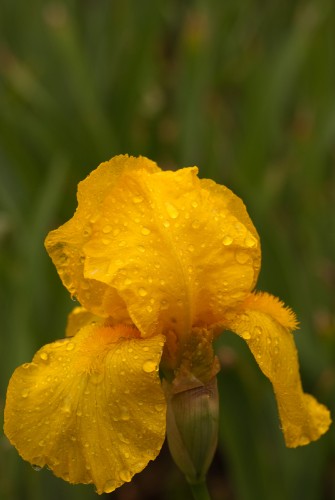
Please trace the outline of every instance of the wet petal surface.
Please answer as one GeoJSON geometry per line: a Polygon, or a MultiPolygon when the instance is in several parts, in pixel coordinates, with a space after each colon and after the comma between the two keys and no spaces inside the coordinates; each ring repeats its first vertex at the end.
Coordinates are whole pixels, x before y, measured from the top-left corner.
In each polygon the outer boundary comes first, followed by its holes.
{"type": "Polygon", "coordinates": [[[86,278],[104,283],[117,291],[126,304],[132,320],[144,335],[151,335],[157,328],[165,332],[172,330],[181,335],[191,330],[191,326],[211,325],[223,317],[225,309],[242,301],[254,286],[260,266],[260,249],[258,236],[248,216],[242,201],[228,189],[206,180],[198,180],[196,167],[171,172],[125,171],[117,184],[104,200],[100,216],[95,222],[93,235],[83,248],[85,259],[84,274],[86,278]]]}
{"type": "Polygon", "coordinates": [[[74,337],[46,345],[36,353],[32,362],[24,364],[16,370],[9,384],[5,414],[5,433],[24,459],[39,467],[48,466],[58,476],[72,483],[95,483],[98,493],[112,491],[130,479],[158,455],[165,436],[165,401],[158,374],[158,367],[165,338],[159,335],[150,339],[141,339],[136,329],[129,327],[98,327],[90,325],[81,329],[74,337]]]}
{"type": "MultiPolygon", "coordinates": [[[[100,216],[104,199],[118,182],[125,169],[129,172],[136,170],[152,172],[159,170],[155,163],[145,158],[135,158],[121,155],[115,157],[111,160],[103,163],[78,185],[78,207],[73,217],[63,225],[48,234],[45,243],[46,248],[56,267],[62,281],[71,294],[77,298],[81,305],[91,312],[100,316],[105,317],[113,315],[120,323],[129,318],[125,304],[115,289],[93,279],[85,278],[83,273],[85,258],[82,247],[92,237],[95,222],[100,216]]],[[[113,225],[115,214],[109,224],[113,225]]]]}

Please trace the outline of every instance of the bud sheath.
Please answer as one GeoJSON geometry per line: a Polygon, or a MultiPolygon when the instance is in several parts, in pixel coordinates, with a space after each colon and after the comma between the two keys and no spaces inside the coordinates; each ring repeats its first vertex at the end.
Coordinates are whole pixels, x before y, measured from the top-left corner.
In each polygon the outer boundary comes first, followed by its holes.
{"type": "Polygon", "coordinates": [[[171,384],[165,383],[164,387],[167,400],[167,438],[170,451],[175,462],[184,474],[189,483],[194,484],[203,482],[214,455],[217,444],[219,403],[216,376],[206,384],[199,382],[198,386],[180,392],[171,384]]]}

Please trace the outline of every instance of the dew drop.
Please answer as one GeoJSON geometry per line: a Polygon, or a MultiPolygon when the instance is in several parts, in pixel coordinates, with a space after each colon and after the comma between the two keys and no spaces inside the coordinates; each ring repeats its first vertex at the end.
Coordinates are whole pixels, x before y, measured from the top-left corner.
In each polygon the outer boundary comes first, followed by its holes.
{"type": "Polygon", "coordinates": [[[249,257],[250,258],[248,253],[240,250],[235,253],[235,257],[236,261],[240,264],[245,264],[249,261],[249,257]]]}
{"type": "Polygon", "coordinates": [[[105,234],[107,234],[111,232],[112,231],[112,227],[109,225],[107,225],[103,227],[102,232],[105,234]]]}
{"type": "Polygon", "coordinates": [[[261,327],[257,326],[254,329],[254,334],[258,336],[262,334],[263,332],[261,327]]]}
{"type": "Polygon", "coordinates": [[[40,355],[40,357],[43,361],[47,361],[49,357],[47,353],[46,352],[42,352],[40,355]]]}
{"type": "Polygon", "coordinates": [[[74,349],[74,344],[71,342],[69,342],[66,347],[66,350],[71,351],[74,349]]]}
{"type": "Polygon", "coordinates": [[[227,235],[224,236],[222,241],[223,245],[228,246],[232,244],[233,242],[233,238],[231,236],[227,235]]]}
{"type": "Polygon", "coordinates": [[[170,226],[170,222],[166,220],[166,221],[163,222],[163,225],[165,228],[169,228],[170,226]]]}
{"type": "Polygon", "coordinates": [[[141,231],[142,235],[148,235],[152,232],[151,231],[149,228],[145,227],[143,227],[141,231]]]}
{"type": "Polygon", "coordinates": [[[140,288],[139,288],[138,292],[141,297],[145,297],[148,293],[146,289],[142,287],[140,288]]]}
{"type": "Polygon", "coordinates": [[[166,406],[162,404],[158,404],[154,406],[155,410],[158,412],[164,411],[163,410],[165,407],[166,406]]]}
{"type": "Polygon", "coordinates": [[[193,208],[197,208],[198,206],[198,205],[197,201],[193,201],[191,204],[193,208]]]}
{"type": "Polygon", "coordinates": [[[61,409],[61,410],[67,417],[70,416],[71,412],[71,407],[68,405],[64,405],[61,409]]]}
{"type": "Polygon", "coordinates": [[[36,471],[38,471],[42,470],[43,467],[40,466],[35,464],[32,464],[32,468],[36,471]]]}
{"type": "Polygon", "coordinates": [[[188,247],[188,249],[190,252],[194,252],[195,248],[194,245],[190,244],[188,247]]]}
{"type": "Polygon", "coordinates": [[[242,332],[241,335],[243,339],[247,340],[251,338],[250,332],[246,330],[242,332]]]}
{"type": "Polygon", "coordinates": [[[179,215],[179,213],[175,206],[168,202],[165,203],[165,204],[168,215],[173,219],[176,219],[179,215]]]}
{"type": "Polygon", "coordinates": [[[29,392],[25,390],[26,391],[22,391],[21,395],[23,398],[27,398],[29,394],[29,392]]]}
{"type": "Polygon", "coordinates": [[[90,226],[86,226],[83,231],[83,236],[86,237],[90,236],[90,235],[92,232],[92,230],[90,226]]]}
{"type": "Polygon", "coordinates": [[[45,442],[42,440],[40,441],[39,441],[38,445],[41,447],[45,446],[45,442]]]}
{"type": "Polygon", "coordinates": [[[105,493],[109,493],[115,490],[117,486],[116,487],[116,483],[112,480],[108,480],[105,484],[104,487],[104,491],[105,493]]]}
{"type": "Polygon", "coordinates": [[[155,361],[151,360],[147,360],[142,366],[143,371],[147,373],[150,373],[156,370],[157,366],[157,364],[155,361]]]}
{"type": "Polygon", "coordinates": [[[128,470],[121,470],[119,474],[121,480],[125,482],[127,482],[131,481],[132,476],[128,470]]]}
{"type": "Polygon", "coordinates": [[[133,198],[133,202],[136,204],[138,204],[142,202],[143,202],[143,197],[141,196],[134,196],[133,198]]]}
{"type": "Polygon", "coordinates": [[[246,237],[245,242],[245,246],[249,248],[252,248],[256,246],[256,239],[250,235],[246,237]]]}
{"type": "Polygon", "coordinates": [[[124,282],[125,285],[127,286],[132,284],[132,280],[128,278],[126,278],[124,282]]]}
{"type": "Polygon", "coordinates": [[[163,301],[162,299],[160,303],[161,305],[161,309],[163,310],[168,309],[169,305],[167,301],[168,300],[163,299],[163,301]]]}
{"type": "Polygon", "coordinates": [[[126,444],[130,444],[128,443],[130,442],[128,438],[127,438],[120,432],[116,434],[119,436],[117,437],[121,440],[120,441],[126,444]]]}
{"type": "Polygon", "coordinates": [[[192,223],[192,228],[194,229],[198,229],[200,227],[200,223],[196,218],[192,223]]]}

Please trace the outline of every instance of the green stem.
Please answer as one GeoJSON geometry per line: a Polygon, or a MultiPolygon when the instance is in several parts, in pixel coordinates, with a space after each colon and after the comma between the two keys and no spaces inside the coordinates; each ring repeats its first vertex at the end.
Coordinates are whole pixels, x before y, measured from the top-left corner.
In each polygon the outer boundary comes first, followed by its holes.
{"type": "Polygon", "coordinates": [[[193,496],[194,500],[211,500],[211,498],[207,488],[206,482],[204,480],[204,482],[193,484],[189,483],[193,496]]]}

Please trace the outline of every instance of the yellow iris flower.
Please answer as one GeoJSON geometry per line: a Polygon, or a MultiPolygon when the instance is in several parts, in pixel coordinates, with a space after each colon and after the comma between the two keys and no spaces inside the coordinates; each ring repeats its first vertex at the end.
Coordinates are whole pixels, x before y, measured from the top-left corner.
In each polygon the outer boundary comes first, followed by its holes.
{"type": "Polygon", "coordinates": [[[165,437],[167,405],[159,374],[159,367],[165,378],[178,389],[209,383],[218,370],[211,342],[224,328],[233,331],[246,341],[260,368],[272,383],[277,401],[282,428],[287,446],[296,447],[317,439],[328,429],[330,422],[329,411],[302,390],[295,344],[291,333],[297,326],[295,315],[276,298],[266,293],[253,292],[262,260],[259,238],[242,201],[228,189],[206,179],[198,179],[196,167],[164,172],[154,162],[142,157],[118,156],[96,168],[78,187],[78,207],[72,219],[47,236],[46,247],[66,288],[82,304],[70,316],[66,338],[44,346],[35,355],[32,361],[17,368],[10,381],[5,412],[5,433],[24,459],[40,467],[47,466],[57,475],[72,483],[94,483],[98,493],[109,492],[128,481],[159,453],[165,437]]]}

